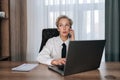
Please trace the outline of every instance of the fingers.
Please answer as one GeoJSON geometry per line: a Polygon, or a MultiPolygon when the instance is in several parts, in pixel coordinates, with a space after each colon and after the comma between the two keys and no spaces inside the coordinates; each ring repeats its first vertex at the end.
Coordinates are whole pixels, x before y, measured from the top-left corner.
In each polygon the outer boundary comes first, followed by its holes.
{"type": "Polygon", "coordinates": [[[53,65],[62,65],[66,63],[66,59],[65,58],[61,58],[61,59],[54,60],[50,63],[53,65]]]}
{"type": "Polygon", "coordinates": [[[64,58],[63,58],[59,60],[59,65],[62,65],[66,63],[66,59],[64,58]]]}
{"type": "Polygon", "coordinates": [[[73,29],[70,29],[71,38],[70,39],[71,41],[75,40],[74,31],[73,29]]]}

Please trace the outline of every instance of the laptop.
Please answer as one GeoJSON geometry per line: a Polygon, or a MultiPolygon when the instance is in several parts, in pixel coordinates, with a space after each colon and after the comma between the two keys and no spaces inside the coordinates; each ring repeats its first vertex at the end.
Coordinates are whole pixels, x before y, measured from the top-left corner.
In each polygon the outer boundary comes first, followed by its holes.
{"type": "Polygon", "coordinates": [[[48,66],[49,69],[54,71],[64,76],[70,75],[82,72],[87,71],[93,70],[99,68],[101,61],[102,56],[105,44],[105,40],[84,40],[82,41],[70,41],[67,55],[66,56],[66,63],[63,67],[62,69],[57,66],[48,66]]]}

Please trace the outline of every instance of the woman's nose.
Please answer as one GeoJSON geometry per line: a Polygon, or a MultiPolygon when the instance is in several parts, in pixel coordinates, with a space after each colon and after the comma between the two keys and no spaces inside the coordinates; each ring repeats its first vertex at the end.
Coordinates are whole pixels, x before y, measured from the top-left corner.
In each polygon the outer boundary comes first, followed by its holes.
{"type": "Polygon", "coordinates": [[[63,29],[66,29],[66,26],[64,26],[63,29]]]}

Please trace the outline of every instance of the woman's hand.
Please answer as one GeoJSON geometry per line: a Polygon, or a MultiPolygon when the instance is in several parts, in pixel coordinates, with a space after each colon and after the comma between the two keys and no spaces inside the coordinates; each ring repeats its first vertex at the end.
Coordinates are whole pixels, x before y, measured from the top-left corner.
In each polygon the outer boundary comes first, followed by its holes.
{"type": "Polygon", "coordinates": [[[62,65],[66,63],[66,59],[65,58],[62,58],[58,59],[52,60],[51,64],[54,65],[62,65]]]}
{"type": "Polygon", "coordinates": [[[72,29],[70,29],[70,40],[73,41],[75,40],[74,30],[72,29]]]}

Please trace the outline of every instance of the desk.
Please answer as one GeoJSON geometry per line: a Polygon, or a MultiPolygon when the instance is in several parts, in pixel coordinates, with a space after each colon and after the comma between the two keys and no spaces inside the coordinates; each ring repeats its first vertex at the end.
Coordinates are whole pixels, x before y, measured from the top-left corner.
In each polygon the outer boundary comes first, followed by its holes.
{"type": "Polygon", "coordinates": [[[106,63],[102,63],[99,69],[98,70],[94,70],[80,73],[72,75],[66,76],[62,76],[48,69],[46,65],[43,65],[41,64],[31,71],[29,72],[19,72],[11,71],[11,67],[12,68],[21,64],[23,63],[21,62],[14,62],[4,61],[0,61],[0,80],[120,80],[120,63],[116,62],[112,63],[113,62],[109,63],[111,62],[106,63]]]}

